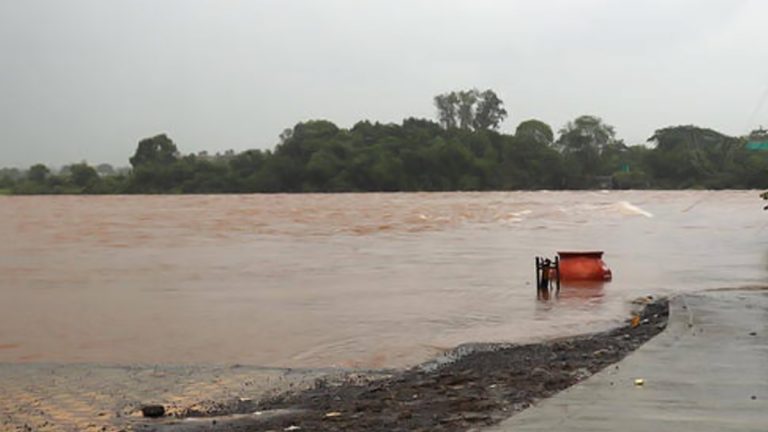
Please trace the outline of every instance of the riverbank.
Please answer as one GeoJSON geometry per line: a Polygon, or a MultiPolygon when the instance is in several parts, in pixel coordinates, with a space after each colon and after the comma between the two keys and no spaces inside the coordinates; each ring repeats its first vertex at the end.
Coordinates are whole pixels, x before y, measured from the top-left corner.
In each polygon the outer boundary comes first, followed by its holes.
{"type": "Polygon", "coordinates": [[[538,400],[554,395],[617,362],[659,333],[666,327],[669,311],[668,300],[662,299],[641,306],[635,315],[618,328],[605,332],[524,345],[492,344],[463,345],[438,359],[384,378],[372,379],[356,376],[337,382],[318,380],[312,388],[296,392],[288,392],[260,401],[238,400],[209,405],[209,409],[181,412],[179,420],[151,422],[136,426],[138,430],[165,431],[256,431],[281,430],[328,431],[357,430],[375,431],[420,430],[461,431],[495,424],[528,407],[538,400]]]}

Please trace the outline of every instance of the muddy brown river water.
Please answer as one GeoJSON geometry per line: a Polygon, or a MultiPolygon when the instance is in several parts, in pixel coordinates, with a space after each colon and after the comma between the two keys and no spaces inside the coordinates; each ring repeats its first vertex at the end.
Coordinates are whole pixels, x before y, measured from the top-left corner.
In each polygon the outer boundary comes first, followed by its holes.
{"type": "Polygon", "coordinates": [[[395,367],[416,363],[465,341],[529,341],[605,328],[626,317],[628,301],[641,295],[765,284],[768,274],[768,218],[756,191],[612,192],[441,193],[294,195],[0,197],[0,362],[224,364],[306,367],[320,366],[395,367]],[[603,249],[615,280],[600,287],[564,287],[559,298],[539,302],[535,296],[533,257],[567,249],[603,249]]]}

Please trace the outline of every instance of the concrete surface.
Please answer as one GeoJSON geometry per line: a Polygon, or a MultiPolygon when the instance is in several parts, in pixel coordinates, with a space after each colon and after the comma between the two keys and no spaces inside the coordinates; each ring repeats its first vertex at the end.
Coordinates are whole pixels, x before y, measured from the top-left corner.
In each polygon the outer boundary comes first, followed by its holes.
{"type": "Polygon", "coordinates": [[[189,408],[206,409],[208,403],[225,402],[238,398],[255,399],[292,388],[300,388],[312,385],[315,379],[332,375],[332,370],[280,369],[276,368],[209,366],[137,366],[127,367],[84,364],[79,365],[33,364],[0,364],[0,432],[19,431],[61,432],[102,431],[130,431],[137,425],[145,423],[139,411],[142,404],[161,403],[172,413],[189,408]]]}
{"type": "Polygon", "coordinates": [[[677,297],[671,302],[670,319],[668,329],[619,363],[490,429],[495,432],[510,431],[619,431],[623,432],[676,431],[768,431],[768,291],[754,290],[708,292],[677,297]],[[635,379],[645,379],[642,387],[635,384],[635,379]]]}

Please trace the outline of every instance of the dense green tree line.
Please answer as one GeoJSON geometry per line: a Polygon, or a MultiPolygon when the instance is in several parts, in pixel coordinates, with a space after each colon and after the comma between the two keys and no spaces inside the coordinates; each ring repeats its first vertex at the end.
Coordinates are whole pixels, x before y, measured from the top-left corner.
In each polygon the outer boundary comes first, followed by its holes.
{"type": "Polygon", "coordinates": [[[130,160],[131,171],[118,174],[103,165],[95,168],[83,163],[70,165],[65,172],[54,174],[45,165],[37,164],[25,171],[9,169],[0,170],[0,191],[19,194],[63,193],[206,193],[507,190],[611,188],[711,188],[768,188],[768,152],[748,151],[745,139],[726,136],[710,129],[688,126],[669,127],[657,130],[649,140],[653,145],[628,146],[616,137],[614,129],[595,116],[581,116],[562,127],[556,135],[550,126],[538,119],[521,122],[513,134],[501,134],[496,129],[506,113],[500,100],[489,90],[445,94],[435,98],[440,123],[411,117],[400,124],[385,124],[362,121],[347,130],[328,121],[314,120],[300,123],[281,134],[280,142],[273,150],[251,150],[212,157],[204,153],[183,155],[169,136],[160,135],[142,140],[130,160]]]}

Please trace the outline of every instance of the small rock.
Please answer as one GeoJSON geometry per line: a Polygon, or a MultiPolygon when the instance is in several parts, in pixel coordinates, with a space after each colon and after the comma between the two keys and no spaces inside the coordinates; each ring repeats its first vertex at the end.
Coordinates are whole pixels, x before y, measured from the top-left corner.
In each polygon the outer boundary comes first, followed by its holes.
{"type": "Polygon", "coordinates": [[[586,368],[580,368],[570,373],[576,380],[581,381],[591,376],[593,374],[586,368]]]}
{"type": "Polygon", "coordinates": [[[752,336],[757,336],[757,333],[755,332],[750,332],[749,335],[752,336]]]}
{"type": "Polygon", "coordinates": [[[758,398],[754,395],[752,395],[751,398],[751,400],[755,400],[758,398]]]}
{"type": "Polygon", "coordinates": [[[543,368],[537,367],[531,371],[531,378],[533,378],[539,380],[545,380],[551,378],[552,374],[547,370],[543,368]]]}
{"type": "Polygon", "coordinates": [[[157,418],[161,417],[165,415],[165,408],[161,405],[146,405],[141,408],[142,416],[150,418],[157,418]]]}

